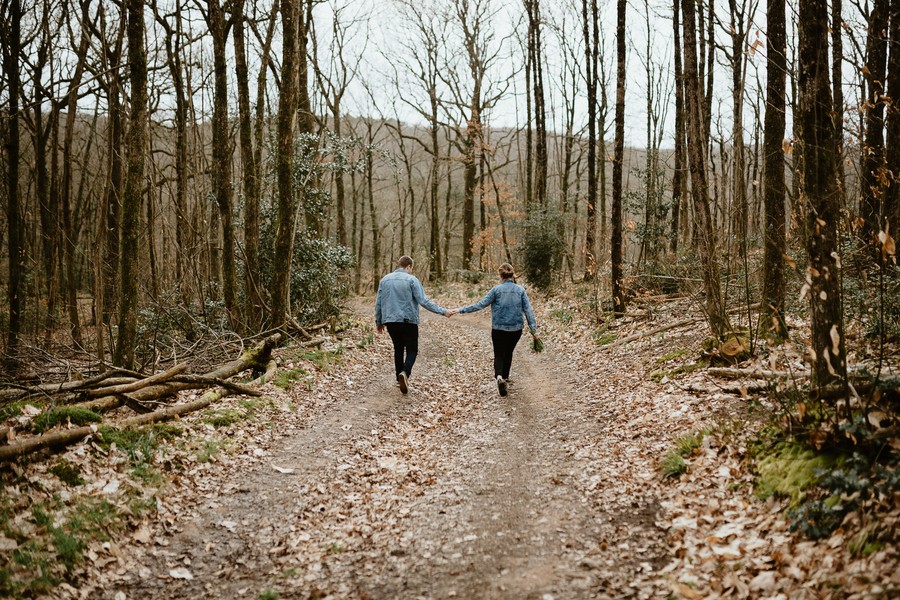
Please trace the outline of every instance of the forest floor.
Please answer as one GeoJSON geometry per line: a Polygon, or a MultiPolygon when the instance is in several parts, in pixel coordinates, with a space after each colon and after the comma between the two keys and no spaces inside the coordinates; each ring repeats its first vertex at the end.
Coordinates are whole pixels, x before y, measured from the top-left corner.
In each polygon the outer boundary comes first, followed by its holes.
{"type": "MultiPolygon", "coordinates": [[[[284,387],[267,384],[262,402],[228,398],[215,411],[182,419],[178,438],[156,450],[149,462],[159,478],[137,478],[120,451],[101,452],[90,441],[68,450],[60,459],[81,465],[90,482],[76,493],[102,497],[115,506],[134,505],[135,496],[154,503],[153,511],[137,512],[117,535],[89,542],[85,556],[48,595],[58,598],[142,599],[147,598],[356,598],[360,599],[489,598],[556,600],[588,598],[888,598],[900,592],[900,553],[893,542],[865,554],[853,549],[844,527],[816,542],[788,530],[783,499],[758,500],[746,460],[748,440],[765,424],[764,398],[726,391],[694,365],[705,330],[703,321],[613,349],[600,347],[594,327],[581,323],[575,300],[534,298],[546,351],[533,353],[526,334],[515,353],[508,397],[499,397],[492,374],[489,311],[447,319],[423,311],[419,356],[405,396],[393,380],[390,337],[373,333],[373,299],[361,298],[350,304],[358,325],[330,344],[331,353],[309,354],[286,348],[278,354],[284,387]],[[664,477],[661,464],[687,438],[697,442],[684,452],[686,471],[679,477],[664,477]]],[[[16,466],[24,483],[6,487],[6,494],[74,494],[49,473],[49,461],[16,466]]],[[[686,299],[644,313],[653,319],[623,323],[620,335],[697,313],[686,299]]],[[[471,302],[460,289],[435,294],[435,300],[449,308],[471,302]]],[[[898,528],[896,509],[883,526],[898,528]]]]}

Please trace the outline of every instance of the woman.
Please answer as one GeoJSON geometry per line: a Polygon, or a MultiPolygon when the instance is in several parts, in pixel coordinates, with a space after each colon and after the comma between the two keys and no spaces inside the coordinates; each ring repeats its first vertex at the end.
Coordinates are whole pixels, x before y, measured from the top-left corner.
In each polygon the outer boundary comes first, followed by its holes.
{"type": "Polygon", "coordinates": [[[503,263],[499,268],[500,283],[492,288],[483,299],[476,303],[451,311],[450,314],[475,312],[490,305],[492,313],[492,330],[491,334],[494,356],[494,373],[501,396],[507,396],[507,386],[513,353],[522,335],[523,327],[523,313],[534,338],[538,339],[536,320],[527,293],[523,287],[515,283],[513,267],[508,263],[503,263]]]}

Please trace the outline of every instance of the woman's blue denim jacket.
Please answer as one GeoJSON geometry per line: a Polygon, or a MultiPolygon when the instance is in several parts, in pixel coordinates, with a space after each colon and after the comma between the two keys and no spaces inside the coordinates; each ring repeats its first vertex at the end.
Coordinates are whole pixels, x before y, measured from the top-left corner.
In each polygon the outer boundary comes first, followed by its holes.
{"type": "Polygon", "coordinates": [[[405,322],[419,324],[419,305],[434,313],[442,315],[446,314],[446,309],[439,306],[427,297],[419,280],[404,269],[399,268],[381,279],[376,297],[375,318],[377,328],[386,323],[401,323],[405,322]]]}
{"type": "Polygon", "coordinates": [[[536,331],[537,327],[536,320],[527,294],[524,288],[510,279],[502,282],[491,289],[483,299],[478,302],[460,309],[459,313],[466,313],[478,311],[490,305],[492,312],[492,329],[507,331],[515,331],[523,329],[523,312],[531,330],[536,331]]]}

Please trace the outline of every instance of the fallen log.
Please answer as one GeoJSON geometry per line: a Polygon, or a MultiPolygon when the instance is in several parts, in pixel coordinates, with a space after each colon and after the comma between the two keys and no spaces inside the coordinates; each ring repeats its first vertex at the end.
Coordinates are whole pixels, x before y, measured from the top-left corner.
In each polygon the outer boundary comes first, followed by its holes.
{"type": "MultiPolygon", "coordinates": [[[[225,364],[203,375],[206,379],[224,380],[250,368],[262,369],[266,367],[270,353],[280,338],[280,334],[275,334],[265,339],[257,348],[245,352],[240,358],[225,364]]],[[[137,402],[155,400],[172,395],[179,391],[206,387],[210,384],[173,381],[149,386],[131,393],[130,397],[137,402]]],[[[121,395],[109,395],[76,405],[97,412],[105,412],[119,407],[126,403],[121,395]]]]}
{"type": "Polygon", "coordinates": [[[808,370],[797,371],[795,372],[789,371],[782,371],[758,369],[746,369],[722,367],[710,367],[706,371],[709,375],[727,378],[770,379],[805,378],[811,374],[808,370]]]}
{"type": "Polygon", "coordinates": [[[649,331],[646,331],[631,335],[614,341],[606,346],[607,348],[611,348],[642,339],[673,329],[690,325],[692,325],[700,320],[696,318],[689,318],[662,326],[649,331]]]}
{"type": "Polygon", "coordinates": [[[103,387],[90,390],[86,393],[87,397],[94,398],[119,394],[126,394],[140,390],[154,384],[172,379],[176,375],[186,370],[187,364],[182,363],[171,368],[167,371],[150,376],[140,380],[119,385],[103,387]]]}
{"type": "MultiPolygon", "coordinates": [[[[95,424],[50,433],[32,437],[6,446],[0,446],[0,463],[43,449],[64,447],[81,440],[99,430],[95,424]]],[[[170,406],[151,412],[124,419],[116,425],[122,427],[133,427],[167,420],[202,409],[229,393],[228,389],[219,387],[205,393],[201,398],[192,402],[170,406]]],[[[230,372],[229,377],[249,368],[270,369],[270,353],[281,336],[277,334],[266,338],[257,348],[245,352],[243,356],[212,372],[224,374],[230,372]]],[[[132,397],[146,392],[154,387],[167,388],[167,385],[139,389],[132,397]]],[[[124,397],[116,400],[125,404],[124,397]]]]}
{"type": "MultiPolygon", "coordinates": [[[[607,348],[611,348],[642,339],[673,329],[690,325],[703,321],[704,317],[695,317],[678,321],[656,328],[652,330],[638,333],[632,335],[615,341],[605,346],[607,348]]],[[[732,314],[739,313],[749,308],[745,306],[728,309],[727,313],[732,314]]],[[[750,310],[755,310],[759,308],[761,304],[757,303],[749,306],[750,310]]]]}
{"type": "Polygon", "coordinates": [[[114,369],[88,379],[69,381],[59,383],[41,384],[33,386],[21,386],[13,384],[7,384],[9,388],[0,390],[0,402],[7,401],[14,401],[33,396],[46,396],[85,389],[90,389],[102,383],[108,385],[117,385],[132,382],[138,379],[132,376],[113,377],[122,373],[121,369],[114,369]]]}

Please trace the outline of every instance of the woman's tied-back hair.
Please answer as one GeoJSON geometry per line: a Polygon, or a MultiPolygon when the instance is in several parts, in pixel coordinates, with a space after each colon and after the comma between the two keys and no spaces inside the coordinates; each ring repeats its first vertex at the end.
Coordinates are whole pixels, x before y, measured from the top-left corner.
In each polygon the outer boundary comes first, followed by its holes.
{"type": "Polygon", "coordinates": [[[515,275],[514,269],[510,263],[504,263],[500,265],[498,270],[500,277],[505,280],[508,279],[514,279],[515,275]]]}
{"type": "Polygon", "coordinates": [[[397,263],[400,268],[406,268],[410,267],[415,263],[411,257],[404,255],[399,258],[397,263]]]}

